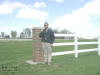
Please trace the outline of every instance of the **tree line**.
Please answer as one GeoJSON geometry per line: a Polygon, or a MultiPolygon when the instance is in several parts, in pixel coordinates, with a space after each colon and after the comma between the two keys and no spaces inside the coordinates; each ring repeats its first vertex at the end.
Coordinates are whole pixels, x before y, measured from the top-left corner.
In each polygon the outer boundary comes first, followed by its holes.
{"type": "Polygon", "coordinates": [[[18,37],[18,32],[16,30],[12,30],[10,33],[10,35],[8,35],[4,32],[1,32],[1,38],[14,38],[12,39],[19,38],[31,38],[31,29],[27,28],[25,29],[23,29],[23,30],[19,35],[18,37]]]}
{"type": "MultiPolygon", "coordinates": [[[[4,32],[1,32],[1,36],[2,38],[32,38],[32,30],[28,28],[25,28],[25,29],[24,28],[22,32],[20,32],[20,34],[18,34],[18,32],[16,30],[13,30],[10,32],[10,35],[6,35],[4,32]],[[18,36],[19,35],[19,36],[18,36]]],[[[53,29],[54,33],[62,33],[62,34],[72,34],[72,32],[66,29],[63,29],[63,30],[53,29]]]]}

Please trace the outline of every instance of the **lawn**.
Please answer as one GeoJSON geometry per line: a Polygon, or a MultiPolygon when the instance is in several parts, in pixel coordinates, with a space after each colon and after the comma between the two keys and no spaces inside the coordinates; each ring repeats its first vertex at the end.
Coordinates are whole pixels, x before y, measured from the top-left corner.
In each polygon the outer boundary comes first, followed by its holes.
{"type": "MultiPolygon", "coordinates": [[[[31,65],[24,62],[27,60],[31,60],[32,58],[32,41],[5,41],[7,42],[3,41],[0,41],[0,75],[100,75],[100,56],[97,55],[97,52],[91,52],[79,54],[79,58],[75,59],[73,54],[71,55],[54,56],[52,59],[52,61],[51,65],[41,64],[35,65],[31,65]]],[[[72,46],[60,46],[58,47],[53,47],[53,52],[67,51],[72,50],[75,48],[72,46]]],[[[96,45],[82,45],[84,46],[79,46],[79,49],[96,48],[98,46],[96,45]]],[[[66,40],[56,40],[56,42],[72,42],[73,40],[68,41],[66,40]]],[[[88,41],[97,41],[95,40],[79,40],[80,42],[83,41],[81,42],[88,41]]]]}

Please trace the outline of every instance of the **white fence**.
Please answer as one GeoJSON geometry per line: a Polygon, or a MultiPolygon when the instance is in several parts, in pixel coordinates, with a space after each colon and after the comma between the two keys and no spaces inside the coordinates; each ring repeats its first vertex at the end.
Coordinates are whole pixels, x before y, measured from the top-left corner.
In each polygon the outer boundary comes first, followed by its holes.
{"type": "Polygon", "coordinates": [[[55,56],[67,54],[74,54],[75,56],[75,58],[77,58],[79,53],[88,52],[94,51],[98,51],[98,55],[100,55],[100,37],[98,38],[98,42],[78,42],[78,38],[76,34],[55,34],[56,37],[70,37],[70,36],[74,37],[74,42],[70,43],[54,43],[53,46],[59,46],[70,45],[74,45],[74,50],[70,51],[57,52],[53,53],[52,52],[52,56],[55,56]],[[86,49],[78,50],[78,45],[87,45],[88,44],[98,44],[98,48],[90,49],[86,49]]]}

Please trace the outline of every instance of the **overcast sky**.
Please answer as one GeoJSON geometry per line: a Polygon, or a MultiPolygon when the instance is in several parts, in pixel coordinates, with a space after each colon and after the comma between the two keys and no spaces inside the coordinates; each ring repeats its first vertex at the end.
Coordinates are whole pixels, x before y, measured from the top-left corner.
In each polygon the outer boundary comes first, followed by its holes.
{"type": "Polygon", "coordinates": [[[51,28],[52,27],[54,29],[59,29],[59,30],[63,29],[67,29],[73,32],[75,32],[83,36],[83,35],[92,34],[100,34],[100,0],[0,0],[0,32],[6,32],[4,33],[9,34],[11,30],[15,30],[20,33],[22,30],[23,29],[28,27],[30,28],[36,26],[43,26],[43,22],[45,21],[49,22],[51,28]]]}

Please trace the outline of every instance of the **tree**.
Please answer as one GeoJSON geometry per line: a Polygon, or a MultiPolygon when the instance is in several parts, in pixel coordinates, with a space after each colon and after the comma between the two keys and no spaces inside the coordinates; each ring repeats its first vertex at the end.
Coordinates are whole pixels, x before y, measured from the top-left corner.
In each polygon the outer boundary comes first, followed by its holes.
{"type": "Polygon", "coordinates": [[[31,30],[28,28],[27,28],[23,30],[24,33],[26,38],[30,38],[31,36],[31,30]]]}
{"type": "Polygon", "coordinates": [[[25,36],[23,32],[20,33],[20,38],[25,38],[25,36]]]}
{"type": "Polygon", "coordinates": [[[53,33],[58,33],[60,32],[56,29],[52,30],[55,32],[53,33]]]}
{"type": "Polygon", "coordinates": [[[11,34],[12,38],[16,38],[17,34],[17,32],[15,31],[11,31],[11,34]]]}
{"type": "Polygon", "coordinates": [[[11,37],[9,35],[5,35],[5,38],[8,39],[11,37]]]}
{"type": "Polygon", "coordinates": [[[66,34],[71,33],[69,30],[65,29],[64,29],[59,32],[61,33],[65,33],[66,34]]]}

